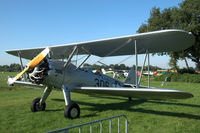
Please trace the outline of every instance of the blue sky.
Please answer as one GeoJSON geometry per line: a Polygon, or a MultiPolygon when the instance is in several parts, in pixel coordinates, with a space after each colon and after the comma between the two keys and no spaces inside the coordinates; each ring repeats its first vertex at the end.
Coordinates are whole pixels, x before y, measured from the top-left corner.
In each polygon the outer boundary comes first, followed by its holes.
{"type": "MultiPolygon", "coordinates": [[[[183,0],[139,0],[141,1],[132,0],[64,0],[0,0],[0,65],[15,63],[19,63],[19,59],[3,52],[6,50],[16,49],[29,48],[53,45],[76,42],[93,40],[114,37],[125,35],[135,34],[141,24],[147,20],[150,14],[150,10],[155,6],[162,9],[178,5],[183,0]]],[[[164,68],[168,68],[167,64],[169,59],[167,56],[159,57],[155,56],[151,59],[152,65],[156,65],[164,68]]],[[[108,64],[111,63],[118,63],[126,57],[104,59],[101,61],[108,64]]],[[[124,63],[129,65],[135,63],[133,58],[125,62],[124,63]]],[[[93,63],[100,58],[91,58],[88,63],[93,63]]],[[[185,67],[185,63],[181,62],[178,64],[182,67],[185,67]]],[[[190,67],[195,64],[190,62],[190,67]]],[[[141,55],[138,59],[142,59],[141,55]]]]}

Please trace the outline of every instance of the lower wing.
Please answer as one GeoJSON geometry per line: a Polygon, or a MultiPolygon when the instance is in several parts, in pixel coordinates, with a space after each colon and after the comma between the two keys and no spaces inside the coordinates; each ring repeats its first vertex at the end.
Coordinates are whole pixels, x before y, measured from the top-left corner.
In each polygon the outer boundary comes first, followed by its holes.
{"type": "Polygon", "coordinates": [[[118,96],[132,97],[137,98],[157,99],[185,99],[193,97],[194,96],[190,93],[183,91],[173,89],[155,88],[117,88],[99,87],[77,87],[74,89],[72,90],[79,91],[83,91],[95,93],[100,94],[104,94],[118,96]]]}
{"type": "Polygon", "coordinates": [[[45,85],[39,84],[35,84],[31,82],[23,81],[19,81],[17,80],[13,82],[14,84],[12,85],[17,84],[23,85],[34,86],[43,87],[45,85]]]}

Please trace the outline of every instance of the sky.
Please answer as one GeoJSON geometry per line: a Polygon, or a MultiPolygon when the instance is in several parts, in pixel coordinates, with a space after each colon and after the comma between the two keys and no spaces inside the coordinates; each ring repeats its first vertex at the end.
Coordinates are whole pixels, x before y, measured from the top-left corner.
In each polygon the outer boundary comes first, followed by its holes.
{"type": "MultiPolygon", "coordinates": [[[[31,0],[0,0],[0,65],[15,63],[19,63],[19,59],[4,52],[7,50],[29,48],[48,46],[71,43],[95,40],[128,35],[135,34],[141,24],[146,22],[150,15],[150,11],[154,6],[162,9],[176,6],[183,1],[181,0],[138,0],[140,1],[133,0],[31,0]]],[[[169,58],[168,56],[153,56],[151,59],[151,64],[163,68],[169,68],[168,64],[169,58]]],[[[87,62],[92,64],[95,63],[99,60],[106,64],[115,64],[120,62],[127,57],[105,58],[92,57],[87,62]]],[[[127,65],[133,65],[135,62],[134,57],[122,62],[127,65]]],[[[139,65],[143,64],[143,56],[139,55],[139,65]]],[[[185,67],[184,61],[179,61],[179,67],[185,67]]],[[[189,61],[189,66],[194,66],[193,62],[189,61]]],[[[23,61],[26,63],[29,61],[23,61]]]]}

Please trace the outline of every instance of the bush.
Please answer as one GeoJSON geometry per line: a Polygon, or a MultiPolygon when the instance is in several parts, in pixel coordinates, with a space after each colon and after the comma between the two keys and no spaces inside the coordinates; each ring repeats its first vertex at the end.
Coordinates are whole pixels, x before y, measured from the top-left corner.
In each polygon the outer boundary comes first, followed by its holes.
{"type": "Polygon", "coordinates": [[[154,79],[157,81],[165,81],[166,76],[167,77],[167,81],[180,82],[185,82],[196,83],[200,83],[200,75],[196,74],[192,74],[186,73],[182,74],[174,73],[166,73],[166,74],[159,76],[154,76],[154,79]]]}
{"type": "Polygon", "coordinates": [[[180,69],[179,68],[178,73],[182,74],[186,73],[195,74],[195,70],[192,68],[188,68],[190,69],[182,68],[184,69],[180,69]]]}

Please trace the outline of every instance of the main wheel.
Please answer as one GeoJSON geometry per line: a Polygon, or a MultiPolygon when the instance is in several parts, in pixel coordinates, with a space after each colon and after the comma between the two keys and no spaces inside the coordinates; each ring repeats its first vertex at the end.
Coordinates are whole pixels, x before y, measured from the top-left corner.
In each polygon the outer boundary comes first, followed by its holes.
{"type": "Polygon", "coordinates": [[[34,112],[40,111],[44,111],[46,107],[46,103],[42,103],[42,105],[39,104],[40,100],[40,98],[37,98],[33,100],[31,104],[31,111],[34,112]]]}
{"type": "Polygon", "coordinates": [[[80,109],[78,105],[78,104],[71,102],[73,103],[71,103],[68,105],[66,107],[64,111],[64,116],[67,118],[74,119],[79,117],[80,115],[80,109]]]}

